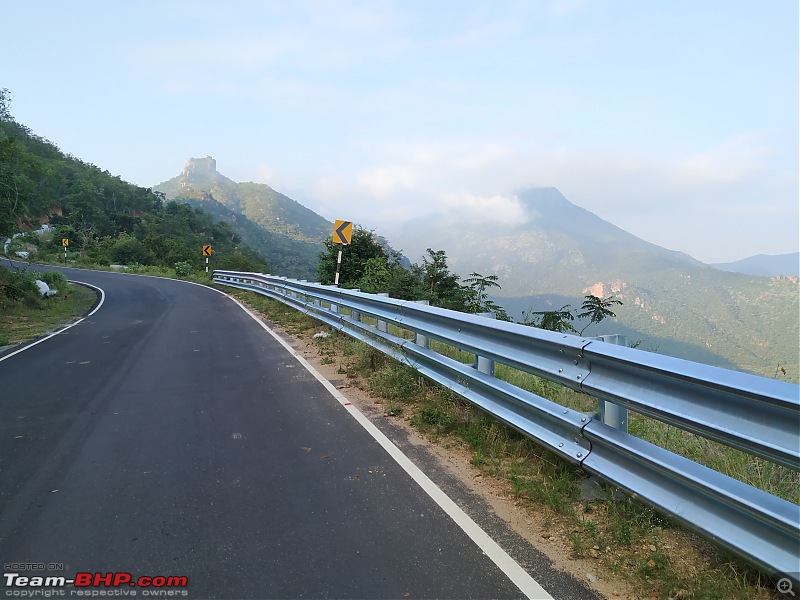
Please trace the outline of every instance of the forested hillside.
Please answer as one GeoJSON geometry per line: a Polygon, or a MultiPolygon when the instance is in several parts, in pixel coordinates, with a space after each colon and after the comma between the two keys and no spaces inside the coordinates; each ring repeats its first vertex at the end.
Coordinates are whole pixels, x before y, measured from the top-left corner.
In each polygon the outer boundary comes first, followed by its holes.
{"type": "Polygon", "coordinates": [[[69,239],[68,258],[78,263],[108,265],[113,263],[131,266],[150,265],[172,268],[181,262],[183,271],[203,266],[202,245],[212,245],[214,267],[264,270],[266,266],[253,250],[242,244],[239,234],[228,224],[217,221],[210,215],[184,204],[165,204],[163,195],[128,183],[102,169],[63,152],[55,144],[35,134],[14,120],[10,111],[8,90],[0,90],[0,239],[20,233],[29,233],[14,239],[8,250],[29,253],[30,258],[53,259],[63,255],[62,239],[69,239]],[[55,229],[43,233],[40,228],[42,224],[48,224],[55,229]]]}
{"type": "Polygon", "coordinates": [[[268,262],[274,273],[295,278],[308,279],[314,278],[318,254],[323,250],[323,241],[331,236],[333,224],[296,201],[264,184],[250,182],[238,183],[222,175],[216,168],[216,162],[211,156],[203,158],[190,158],[179,175],[167,181],[155,185],[153,189],[164,194],[167,199],[190,204],[212,214],[231,225],[248,245],[253,248],[268,262]]]}

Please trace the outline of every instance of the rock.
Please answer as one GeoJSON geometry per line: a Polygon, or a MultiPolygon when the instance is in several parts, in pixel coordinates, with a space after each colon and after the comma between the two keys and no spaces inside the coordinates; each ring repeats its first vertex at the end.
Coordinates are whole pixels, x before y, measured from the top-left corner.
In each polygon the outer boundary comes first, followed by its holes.
{"type": "Polygon", "coordinates": [[[50,289],[47,283],[41,280],[36,279],[35,283],[42,297],[49,297],[54,295],[58,293],[58,291],[54,289],[50,289]]]}
{"type": "Polygon", "coordinates": [[[186,177],[196,174],[208,176],[216,173],[216,160],[209,156],[204,157],[206,158],[190,158],[187,162],[181,174],[186,177]]]}

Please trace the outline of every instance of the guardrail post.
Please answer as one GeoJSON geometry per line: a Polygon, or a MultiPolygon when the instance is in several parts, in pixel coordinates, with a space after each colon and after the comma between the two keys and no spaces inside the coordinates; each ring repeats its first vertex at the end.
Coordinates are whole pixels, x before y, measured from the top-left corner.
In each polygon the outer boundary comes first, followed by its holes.
{"type": "MultiPolygon", "coordinates": [[[[603,423],[626,433],[628,432],[628,416],[626,408],[608,401],[598,401],[598,410],[600,419],[603,423]]],[[[599,335],[596,339],[609,343],[625,346],[626,342],[625,336],[620,334],[599,335]]]]}
{"type": "MultiPolygon", "coordinates": [[[[416,333],[415,343],[420,346],[424,348],[429,348],[429,341],[428,337],[419,333],[416,333]]],[[[429,300],[418,300],[414,303],[425,305],[429,305],[429,300]]]]}
{"type": "MultiPolygon", "coordinates": [[[[360,313],[354,309],[350,308],[350,318],[355,321],[360,323],[360,313]]],[[[357,292],[361,292],[360,288],[354,288],[349,291],[357,292]]]]}
{"type": "MultiPolygon", "coordinates": [[[[481,356],[477,356],[476,365],[477,371],[494,376],[495,362],[494,360],[481,356]]],[[[496,315],[492,312],[484,312],[482,313],[476,313],[480,316],[493,319],[496,319],[496,315]]]]}
{"type": "MultiPolygon", "coordinates": [[[[376,326],[379,331],[386,333],[388,330],[388,326],[386,321],[378,320],[376,326]]],[[[378,293],[377,295],[379,296],[388,297],[390,293],[378,293]]]]}

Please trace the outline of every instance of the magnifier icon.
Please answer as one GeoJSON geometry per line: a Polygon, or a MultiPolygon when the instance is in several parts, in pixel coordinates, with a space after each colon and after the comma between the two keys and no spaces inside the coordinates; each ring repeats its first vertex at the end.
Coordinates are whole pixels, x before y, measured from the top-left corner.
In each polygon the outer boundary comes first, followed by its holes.
{"type": "Polygon", "coordinates": [[[783,594],[788,594],[795,598],[796,595],[792,588],[792,583],[790,579],[786,578],[782,578],[777,582],[776,587],[779,592],[783,594]]]}

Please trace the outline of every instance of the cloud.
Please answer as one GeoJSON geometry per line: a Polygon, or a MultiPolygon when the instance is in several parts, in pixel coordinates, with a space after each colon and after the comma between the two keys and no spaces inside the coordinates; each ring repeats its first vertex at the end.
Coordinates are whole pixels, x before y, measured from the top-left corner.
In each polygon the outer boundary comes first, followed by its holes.
{"type": "Polygon", "coordinates": [[[690,155],[679,162],[676,179],[688,186],[705,185],[724,185],[740,183],[748,179],[761,170],[765,160],[769,158],[769,151],[763,140],[763,133],[751,132],[724,141],[708,149],[690,155]]]}
{"type": "Polygon", "coordinates": [[[510,196],[498,195],[488,196],[478,196],[470,194],[449,194],[442,197],[441,205],[446,214],[457,214],[460,220],[478,222],[494,222],[506,225],[520,225],[525,223],[528,219],[525,208],[516,195],[510,196]]]}
{"type": "Polygon", "coordinates": [[[351,169],[343,163],[332,180],[321,181],[314,190],[320,206],[335,204],[350,218],[377,229],[420,217],[435,218],[443,214],[466,220],[518,224],[529,218],[514,192],[533,186],[556,186],[570,201],[646,240],[709,261],[734,260],[751,254],[788,252],[797,239],[797,169],[790,163],[774,165],[771,141],[764,133],[741,134],[686,154],[677,149],[638,151],[610,147],[593,150],[570,146],[565,138],[550,138],[542,144],[533,136],[461,139],[422,139],[366,143],[350,156],[356,165],[369,164],[368,168],[351,169]],[[734,222],[736,215],[750,215],[747,232],[734,222]],[[773,173],[772,184],[766,189],[761,181],[765,173],[773,173]]]}
{"type": "Polygon", "coordinates": [[[401,190],[414,187],[418,180],[415,171],[408,167],[394,165],[370,169],[362,172],[358,177],[357,182],[359,186],[377,198],[384,199],[401,190]]]}

